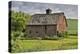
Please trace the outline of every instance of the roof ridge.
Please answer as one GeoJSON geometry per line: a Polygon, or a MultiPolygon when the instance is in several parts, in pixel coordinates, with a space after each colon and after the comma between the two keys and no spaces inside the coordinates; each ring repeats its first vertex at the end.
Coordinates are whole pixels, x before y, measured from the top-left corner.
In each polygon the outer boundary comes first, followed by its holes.
{"type": "Polygon", "coordinates": [[[42,13],[44,14],[33,14],[36,15],[48,15],[59,14],[64,14],[64,12],[60,12],[56,13],[46,14],[42,13]]]}

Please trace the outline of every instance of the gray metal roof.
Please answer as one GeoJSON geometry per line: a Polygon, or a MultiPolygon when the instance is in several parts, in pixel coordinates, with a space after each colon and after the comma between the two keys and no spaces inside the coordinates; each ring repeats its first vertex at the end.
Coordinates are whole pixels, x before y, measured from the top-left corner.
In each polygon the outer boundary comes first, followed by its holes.
{"type": "Polygon", "coordinates": [[[57,13],[49,14],[36,14],[32,15],[32,17],[28,24],[29,25],[39,25],[52,24],[57,24],[57,22],[59,18],[60,15],[65,13],[61,12],[61,13],[57,13]]]}

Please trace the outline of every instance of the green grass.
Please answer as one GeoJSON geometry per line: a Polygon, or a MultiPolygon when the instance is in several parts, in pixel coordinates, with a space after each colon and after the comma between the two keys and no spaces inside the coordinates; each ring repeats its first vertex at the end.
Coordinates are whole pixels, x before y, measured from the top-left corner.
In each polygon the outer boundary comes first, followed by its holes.
{"type": "Polygon", "coordinates": [[[78,31],[78,20],[76,19],[67,19],[68,29],[69,30],[67,30],[69,34],[76,34],[78,31]]]}
{"type": "Polygon", "coordinates": [[[69,37],[57,40],[17,40],[17,44],[21,47],[20,48],[16,48],[15,52],[25,52],[38,51],[44,51],[57,50],[62,50],[66,49],[64,50],[69,49],[77,49],[78,48],[77,44],[78,46],[77,40],[77,36],[71,36],[69,37]]]}

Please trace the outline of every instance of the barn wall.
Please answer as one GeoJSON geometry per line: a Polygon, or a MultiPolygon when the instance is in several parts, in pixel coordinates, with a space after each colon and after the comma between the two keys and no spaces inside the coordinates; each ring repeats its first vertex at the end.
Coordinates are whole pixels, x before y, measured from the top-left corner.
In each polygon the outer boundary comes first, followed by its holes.
{"type": "Polygon", "coordinates": [[[28,36],[32,36],[30,37],[35,36],[44,36],[45,35],[45,31],[43,26],[40,26],[36,25],[38,26],[32,25],[34,26],[28,26],[27,29],[26,34],[27,32],[28,36]]]}
{"type": "Polygon", "coordinates": [[[47,35],[56,35],[56,25],[52,25],[54,26],[47,26],[47,35]]]}
{"type": "Polygon", "coordinates": [[[26,31],[27,35],[30,37],[37,37],[35,36],[42,37],[47,36],[50,35],[48,36],[52,35],[56,35],[57,31],[56,33],[56,25],[45,25],[47,26],[43,25],[33,25],[31,26],[27,26],[26,31]]]}
{"type": "Polygon", "coordinates": [[[66,22],[64,16],[65,15],[61,15],[60,14],[59,19],[57,23],[57,31],[61,32],[65,32],[66,30],[66,22]]]}

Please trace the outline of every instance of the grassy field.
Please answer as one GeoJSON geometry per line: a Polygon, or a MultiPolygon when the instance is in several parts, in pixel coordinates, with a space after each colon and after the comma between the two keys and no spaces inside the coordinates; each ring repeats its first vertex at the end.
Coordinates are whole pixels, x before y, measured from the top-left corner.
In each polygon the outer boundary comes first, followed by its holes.
{"type": "Polygon", "coordinates": [[[69,34],[74,34],[78,33],[78,20],[76,19],[67,19],[68,26],[68,30],[67,30],[69,34]]]}
{"type": "MultiPolygon", "coordinates": [[[[38,51],[49,51],[52,50],[50,51],[55,50],[60,50],[73,49],[77,49],[78,47],[78,40],[77,35],[75,36],[76,35],[72,35],[74,36],[68,35],[68,37],[66,37],[56,40],[17,40],[16,42],[18,46],[17,48],[16,46],[16,50],[13,52],[25,52],[38,51]]],[[[69,19],[67,20],[68,24],[68,33],[71,34],[77,34],[77,29],[78,23],[77,25],[77,20],[71,19],[69,19]]]]}
{"type": "Polygon", "coordinates": [[[78,46],[77,40],[77,36],[69,36],[71,37],[64,38],[57,40],[17,40],[17,44],[19,44],[20,48],[16,48],[16,51],[14,52],[25,52],[38,51],[45,51],[56,50],[60,50],[73,49],[77,49],[78,48],[77,44],[78,46]]]}

